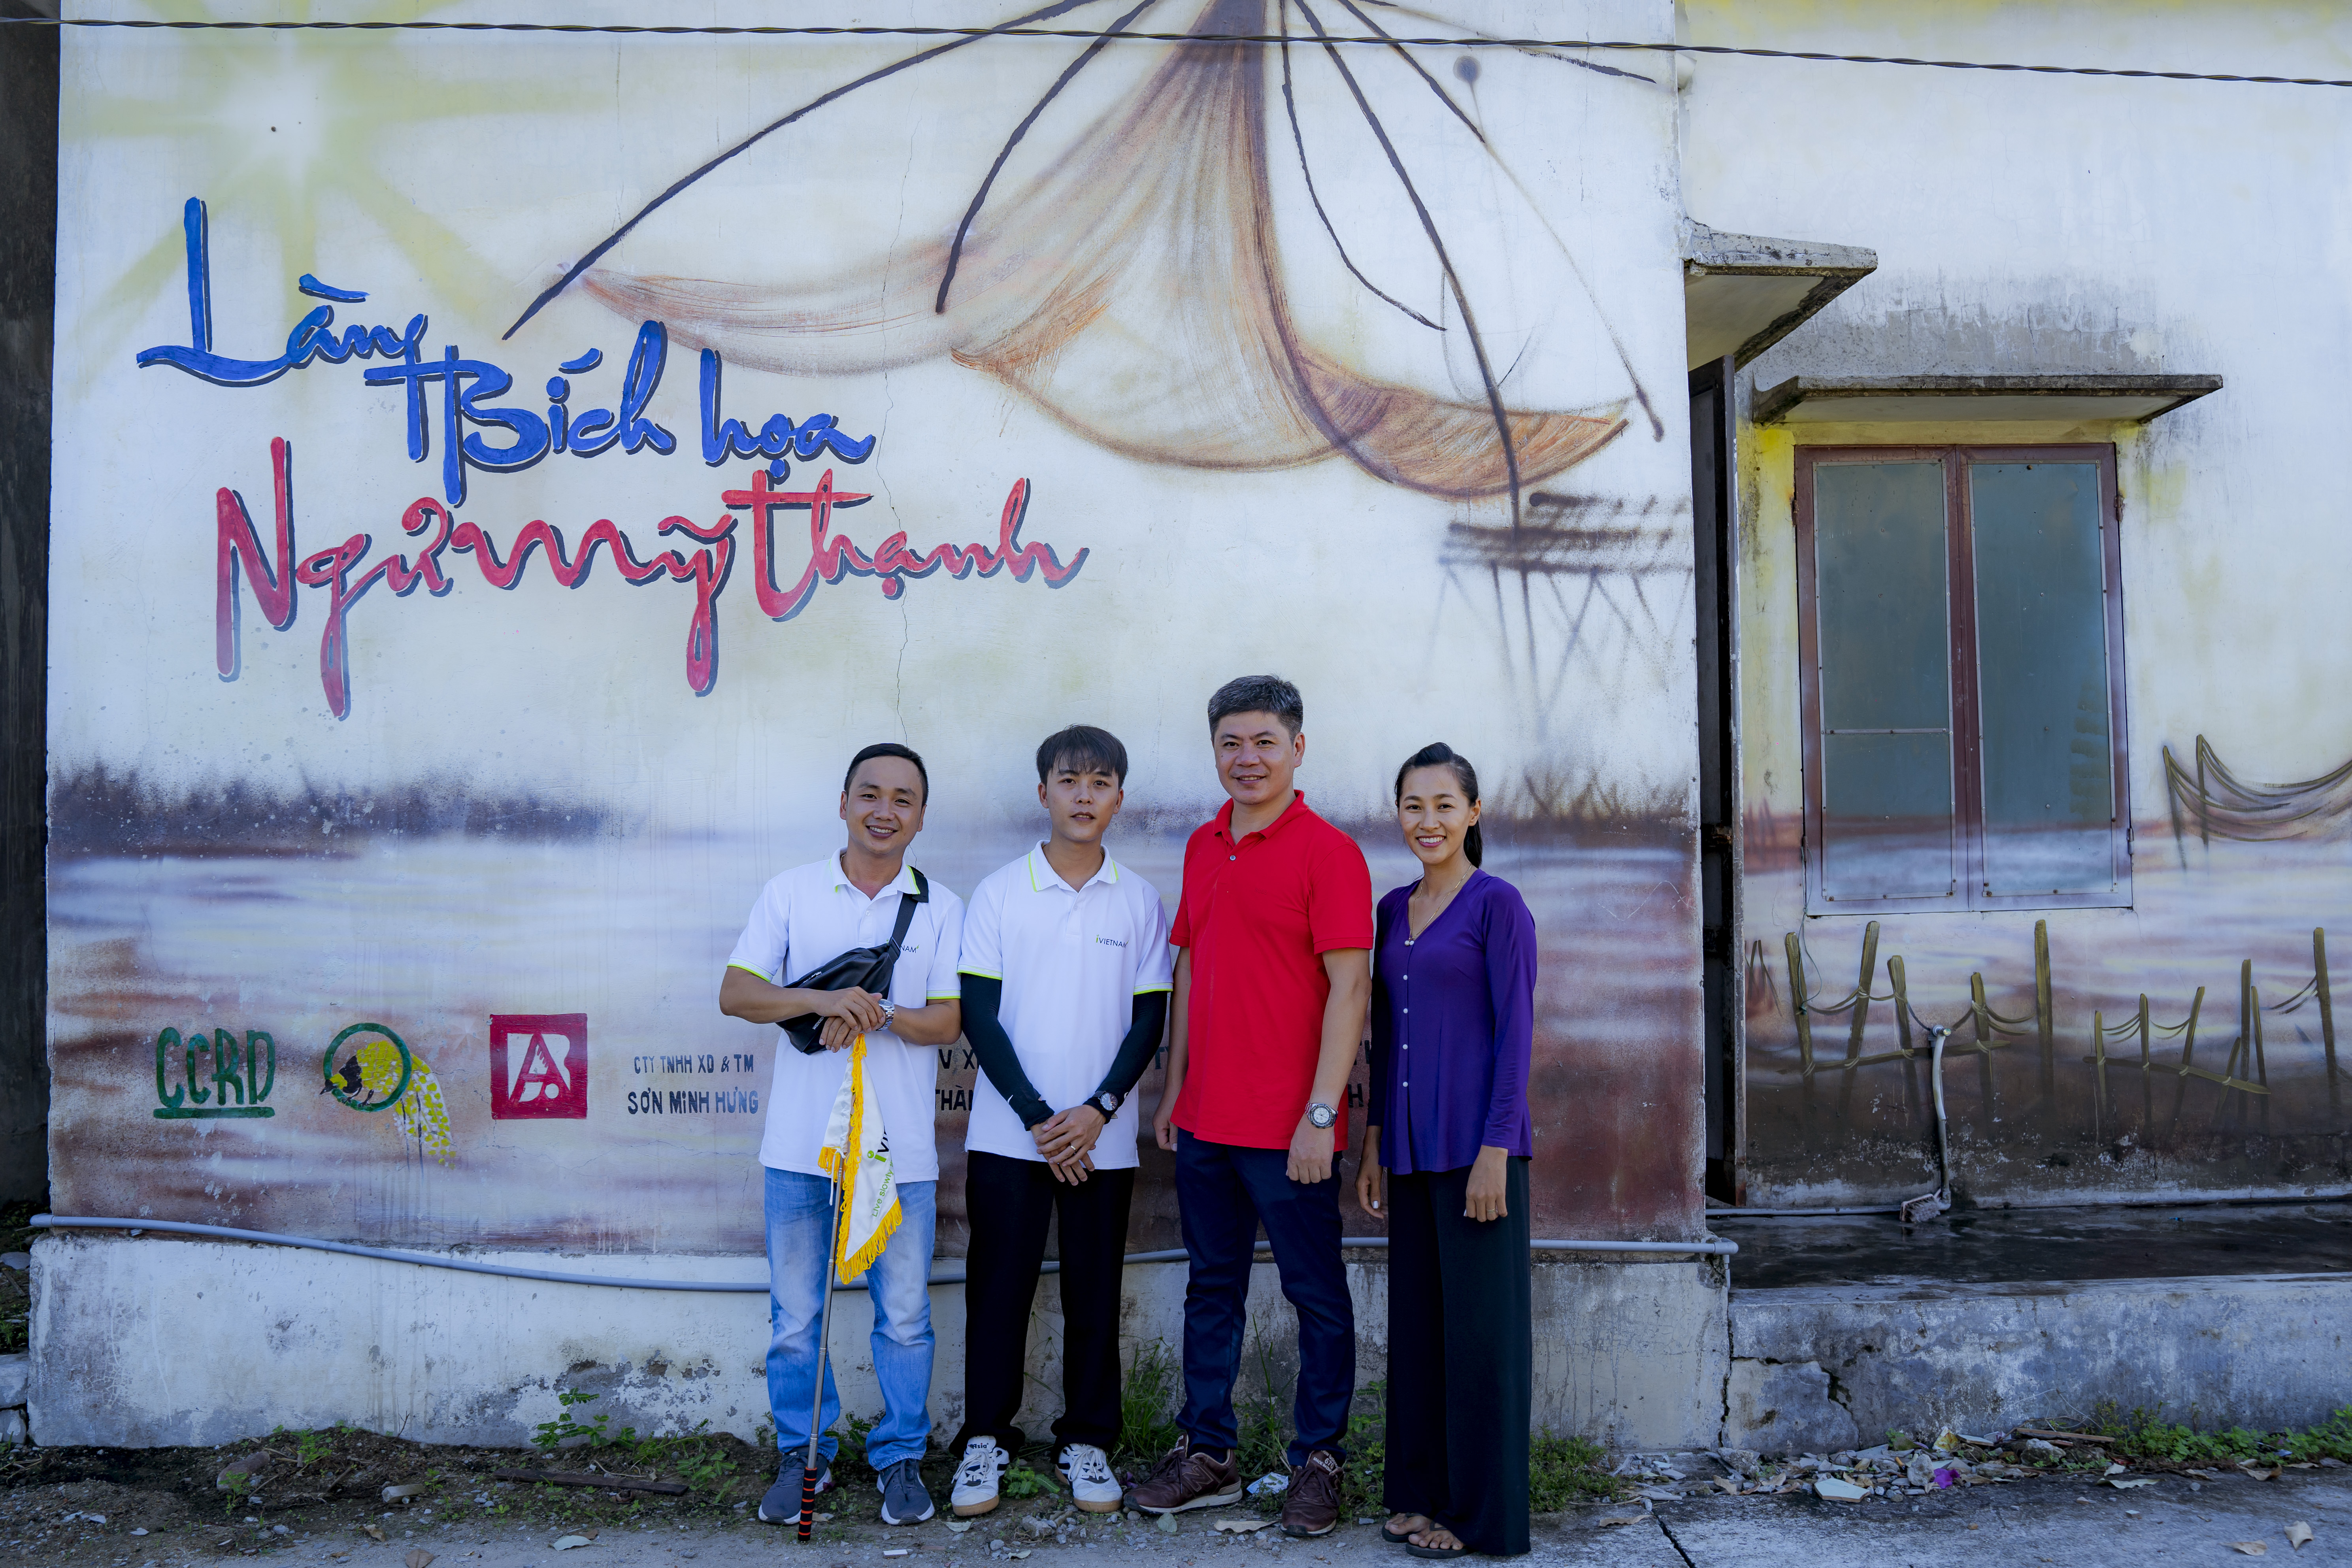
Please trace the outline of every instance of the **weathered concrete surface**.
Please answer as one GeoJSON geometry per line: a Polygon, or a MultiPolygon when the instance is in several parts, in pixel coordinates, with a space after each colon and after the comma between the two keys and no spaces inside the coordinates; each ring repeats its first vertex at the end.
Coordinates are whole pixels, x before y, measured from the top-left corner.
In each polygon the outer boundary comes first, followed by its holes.
{"type": "Polygon", "coordinates": [[[1732,1360],[1727,1384],[1725,1431],[1727,1447],[1752,1448],[1760,1453],[1832,1453],[1863,1446],[1853,1413],[1838,1398],[1831,1378],[1817,1362],[1784,1363],[1750,1358],[1732,1360]]]}
{"type": "MultiPolygon", "coordinates": [[[[1890,1429],[1947,1425],[1975,1431],[2047,1415],[2087,1413],[2103,1400],[2184,1421],[2191,1414],[2267,1430],[2309,1425],[2352,1400],[2352,1279],[2311,1275],[1988,1285],[1923,1281],[1732,1291],[1729,1301],[1734,1388],[1759,1385],[1797,1363],[1817,1363],[1865,1442],[1890,1429]]],[[[1732,1403],[1725,1439],[1729,1446],[1784,1450],[1794,1445],[1773,1440],[1766,1407],[1751,1398],[1732,1403]]]]}
{"type": "Polygon", "coordinates": [[[1685,1562],[1699,1568],[1799,1563],[1813,1568],[1938,1568],[1942,1565],[2056,1563],[2074,1568],[2141,1568],[2151,1559],[2218,1564],[2246,1561],[2230,1549],[2237,1541],[2262,1542],[2270,1555],[2312,1563],[2352,1561],[2352,1489],[2340,1471],[2317,1471],[2285,1484],[2228,1479],[2191,1491],[2185,1478],[2167,1478],[2152,1488],[2122,1491],[2050,1479],[2014,1486],[1973,1489],[1948,1500],[1845,1506],[1797,1498],[1763,1502],[1729,1499],[1660,1506],[1665,1534],[1685,1562]],[[2284,1527],[2297,1521],[2310,1524],[2315,1539],[2298,1552],[2290,1547],[2284,1527]]]}
{"type": "MultiPolygon", "coordinates": [[[[650,1435],[701,1423],[750,1439],[765,1421],[766,1300],[761,1294],[656,1293],[514,1280],[295,1249],[164,1238],[47,1234],[34,1245],[32,1434],[41,1444],[126,1447],[204,1444],[341,1421],[426,1441],[518,1445],[559,1412],[557,1394],[576,1386],[600,1394],[593,1412],[650,1435]]],[[[1537,1266],[1536,1423],[1626,1447],[1711,1446],[1720,1423],[1727,1340],[1724,1276],[1718,1264],[1679,1260],[1537,1266]]],[[[478,1259],[620,1277],[757,1280],[758,1258],[631,1255],[553,1259],[546,1253],[473,1254],[478,1259]]],[[[1129,1268],[1121,1334],[1129,1348],[1180,1345],[1185,1270],[1180,1263],[1129,1268]]],[[[847,1409],[871,1415],[880,1405],[867,1343],[872,1314],[863,1291],[838,1295],[832,1340],[847,1409]]],[[[960,1422],[964,1348],[961,1287],[943,1284],[931,1293],[939,1347],[929,1408],[942,1438],[960,1422]]],[[[1041,1435],[1058,1405],[1060,1321],[1056,1282],[1050,1276],[1039,1289],[1029,1358],[1033,1397],[1022,1424],[1041,1435]]],[[[1249,1320],[1277,1382],[1296,1372],[1295,1321],[1268,1264],[1254,1274],[1249,1320]]],[[[1384,1262],[1352,1262],[1349,1270],[1359,1317],[1359,1386],[1386,1376],[1384,1262]]]]}
{"type": "MultiPolygon", "coordinates": [[[[2236,1542],[2262,1542],[2267,1555],[2303,1564],[2343,1563],[2352,1553],[2352,1482],[2324,1469],[2266,1484],[2231,1479],[2191,1491],[2184,1477],[2126,1492],[2051,1479],[1901,1504],[1834,1505],[1799,1496],[1667,1502],[1646,1515],[1635,1505],[1611,1505],[1537,1518],[1529,1562],[1598,1568],[1913,1568],[2053,1562],[2072,1568],[2143,1568],[2151,1559],[2219,1565],[2245,1560],[2230,1550],[2236,1542]],[[2309,1524],[2314,1540],[2295,1552],[2284,1532],[2294,1521],[2309,1524]]],[[[1218,1513],[1184,1515],[1170,1535],[1125,1517],[1085,1522],[1066,1542],[1026,1531],[1017,1504],[956,1533],[944,1519],[895,1530],[874,1521],[872,1494],[838,1497],[834,1520],[820,1527],[814,1563],[879,1563],[884,1550],[908,1549],[911,1563],[988,1562],[991,1541],[1034,1549],[1027,1568],[1305,1560],[1346,1568],[1405,1561],[1370,1525],[1345,1521],[1329,1538],[1287,1542],[1270,1529],[1243,1539],[1213,1531],[1218,1513]]],[[[349,1524],[293,1533],[289,1560],[311,1563],[335,1556],[361,1568],[392,1568],[419,1546],[465,1568],[548,1568],[575,1561],[551,1552],[558,1529],[385,1515],[386,1541],[377,1543],[349,1524]]],[[[657,1516],[647,1522],[600,1530],[589,1560],[598,1568],[758,1568],[799,1558],[789,1532],[761,1526],[683,1526],[657,1516]]],[[[98,1568],[143,1555],[172,1563],[213,1556],[213,1542],[235,1529],[212,1528],[184,1547],[176,1536],[123,1539],[139,1522],[136,1502],[117,1499],[101,1527],[80,1520],[37,1538],[45,1566],[98,1568]]],[[[58,1514],[89,1505],[51,1498],[58,1514]]]]}
{"type": "MultiPolygon", "coordinates": [[[[1632,1263],[1539,1263],[1535,1271],[1535,1418],[1538,1426],[1591,1438],[1612,1447],[1712,1447],[1720,1420],[1723,1382],[1728,1371],[1726,1273],[1721,1258],[1632,1263]]],[[[1384,1295],[1378,1321],[1385,1325],[1384,1295]]]]}

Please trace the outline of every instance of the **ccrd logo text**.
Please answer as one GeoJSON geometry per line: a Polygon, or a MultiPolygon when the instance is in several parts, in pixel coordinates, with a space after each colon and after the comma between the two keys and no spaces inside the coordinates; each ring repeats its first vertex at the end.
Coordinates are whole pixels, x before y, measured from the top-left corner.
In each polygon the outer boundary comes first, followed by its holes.
{"type": "Polygon", "coordinates": [[[275,1110],[265,1103],[275,1085],[276,1052],[274,1038],[264,1031],[247,1031],[242,1042],[228,1029],[193,1030],[184,1037],[177,1028],[164,1027],[156,1037],[155,1081],[159,1105],[152,1114],[162,1120],[270,1118],[275,1110]],[[199,1056],[206,1058],[209,1068],[199,1066],[199,1056]]]}

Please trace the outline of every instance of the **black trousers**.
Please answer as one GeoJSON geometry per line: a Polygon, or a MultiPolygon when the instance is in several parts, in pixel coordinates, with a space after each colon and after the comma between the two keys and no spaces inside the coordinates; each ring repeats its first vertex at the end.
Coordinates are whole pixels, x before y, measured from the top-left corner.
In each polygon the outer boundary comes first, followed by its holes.
{"type": "Polygon", "coordinates": [[[1507,1161],[1505,1217],[1482,1224],[1463,1215],[1470,1168],[1390,1177],[1389,1353],[1384,1499],[1391,1512],[1424,1514],[1450,1530],[1474,1552],[1497,1556],[1528,1552],[1528,1477],[1532,1368],[1530,1238],[1528,1159],[1507,1161]]]}
{"type": "Polygon", "coordinates": [[[1072,1442],[1115,1449],[1121,1428],[1118,1341],[1122,1272],[1135,1170],[1096,1171],[1076,1186],[1057,1182],[1045,1163],[974,1151],[968,1155],[967,1205],[970,1231],[966,1289],[965,1420],[951,1447],[957,1455],[970,1437],[990,1436],[1007,1452],[1018,1454],[1026,1440],[1013,1421],[1023,1400],[1028,1332],[1050,1223],[1058,1213],[1065,1414],[1053,1426],[1056,1450],[1072,1442]]]}

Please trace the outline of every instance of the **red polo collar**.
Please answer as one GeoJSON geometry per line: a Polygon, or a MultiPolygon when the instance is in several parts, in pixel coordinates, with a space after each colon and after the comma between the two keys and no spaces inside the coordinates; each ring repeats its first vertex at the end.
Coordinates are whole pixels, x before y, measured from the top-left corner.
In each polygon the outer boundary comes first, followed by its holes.
{"type": "MultiPolygon", "coordinates": [[[[1268,837],[1297,818],[1307,813],[1307,796],[1303,790],[1294,789],[1294,799],[1282,814],[1265,826],[1246,837],[1268,837]]],[[[1232,835],[1231,826],[1236,803],[1229,798],[1213,821],[1218,837],[1229,844],[1237,843],[1232,835]]]]}

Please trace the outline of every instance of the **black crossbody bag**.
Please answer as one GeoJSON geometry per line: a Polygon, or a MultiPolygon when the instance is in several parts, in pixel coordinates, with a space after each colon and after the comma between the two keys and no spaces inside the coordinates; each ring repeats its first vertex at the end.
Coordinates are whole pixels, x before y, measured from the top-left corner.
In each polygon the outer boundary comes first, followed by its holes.
{"type": "MultiPolygon", "coordinates": [[[[788,984],[793,988],[825,991],[856,988],[887,997],[897,961],[918,906],[928,901],[928,883],[920,870],[912,871],[915,892],[902,897],[891,938],[884,946],[859,948],[845,952],[788,984]]],[[[803,1054],[816,1054],[824,1049],[821,1035],[824,1016],[810,1013],[777,1021],[796,1048],[803,1054]]]]}

